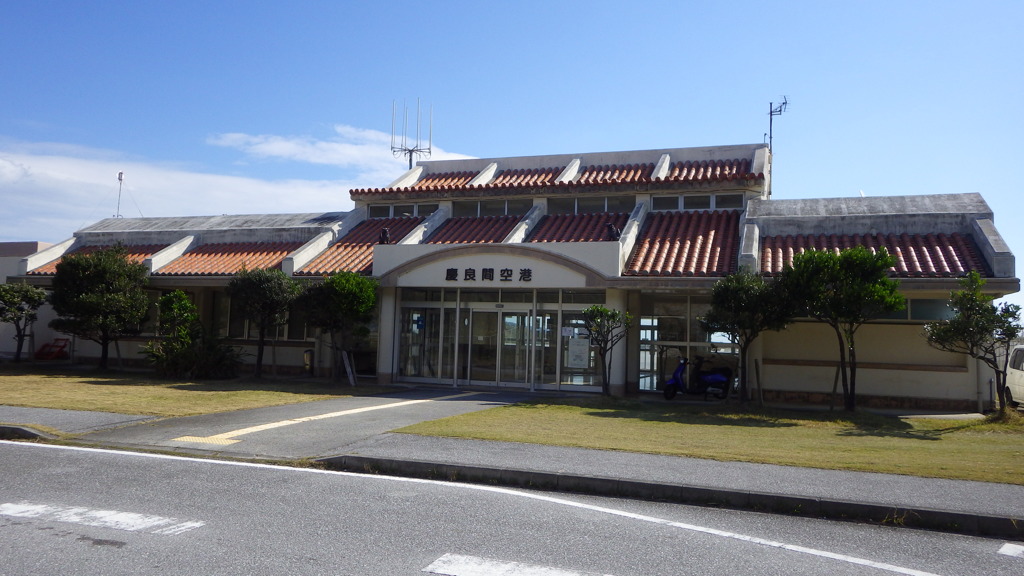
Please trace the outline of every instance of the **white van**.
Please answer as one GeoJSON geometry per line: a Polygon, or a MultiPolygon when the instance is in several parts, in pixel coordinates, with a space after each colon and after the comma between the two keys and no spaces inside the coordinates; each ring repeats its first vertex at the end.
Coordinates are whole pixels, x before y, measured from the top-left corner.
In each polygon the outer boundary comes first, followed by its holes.
{"type": "Polygon", "coordinates": [[[1024,402],[1024,346],[1015,346],[1010,353],[1010,359],[1007,368],[1006,380],[1008,405],[1014,407],[1024,402]]]}

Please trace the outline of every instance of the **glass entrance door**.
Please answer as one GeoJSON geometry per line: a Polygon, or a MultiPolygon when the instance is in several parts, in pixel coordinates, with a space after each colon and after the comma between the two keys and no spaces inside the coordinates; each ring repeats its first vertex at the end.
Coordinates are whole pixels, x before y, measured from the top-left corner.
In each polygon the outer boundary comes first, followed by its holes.
{"type": "Polygon", "coordinates": [[[529,367],[533,317],[525,312],[503,312],[502,317],[502,325],[501,346],[499,362],[500,370],[500,383],[520,385],[525,385],[529,383],[529,367]]]}
{"type": "Polygon", "coordinates": [[[497,384],[498,352],[498,313],[493,311],[472,310],[468,338],[468,353],[465,359],[470,382],[480,384],[497,384]]]}

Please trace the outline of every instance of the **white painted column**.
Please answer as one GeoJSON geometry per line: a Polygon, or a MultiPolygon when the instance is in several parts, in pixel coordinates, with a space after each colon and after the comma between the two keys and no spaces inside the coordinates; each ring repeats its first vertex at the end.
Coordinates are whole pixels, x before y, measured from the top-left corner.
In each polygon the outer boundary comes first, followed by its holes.
{"type": "Polygon", "coordinates": [[[387,385],[392,383],[394,378],[395,354],[395,348],[397,288],[391,287],[381,287],[379,297],[379,311],[377,369],[377,380],[379,385],[387,385]]]}
{"type": "MultiPolygon", "coordinates": [[[[628,353],[629,337],[622,339],[613,347],[611,355],[611,366],[609,387],[612,396],[624,396],[626,389],[626,370],[628,353]]],[[[627,292],[620,289],[607,289],[606,294],[606,308],[623,312],[627,312],[627,292]]]]}

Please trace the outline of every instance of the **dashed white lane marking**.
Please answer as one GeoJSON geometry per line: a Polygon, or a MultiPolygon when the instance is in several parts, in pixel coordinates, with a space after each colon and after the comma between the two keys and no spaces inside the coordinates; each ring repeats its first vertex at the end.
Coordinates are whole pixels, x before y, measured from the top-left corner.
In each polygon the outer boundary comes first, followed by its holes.
{"type": "Polygon", "coordinates": [[[295,424],[331,418],[377,410],[394,408],[432,401],[452,399],[479,394],[478,392],[463,393],[435,398],[404,401],[374,406],[353,409],[299,418],[284,420],[245,428],[220,434],[205,437],[191,436],[184,436],[172,439],[176,441],[220,445],[230,445],[238,442],[237,437],[248,434],[295,424]]]}
{"type": "Polygon", "coordinates": [[[1014,557],[1024,558],[1024,546],[1010,543],[1005,543],[1000,549],[997,553],[1001,554],[1014,557]]]}
{"type": "Polygon", "coordinates": [[[514,562],[503,562],[496,560],[471,556],[452,554],[446,554],[421,571],[444,576],[603,576],[595,573],[572,571],[567,571],[550,567],[514,562]]]}
{"type": "Polygon", "coordinates": [[[686,530],[809,555],[911,576],[940,576],[933,573],[874,561],[852,556],[735,533],[702,526],[678,522],[539,494],[492,486],[450,482],[437,480],[376,475],[360,473],[289,467],[249,462],[203,459],[169,455],[120,451],[105,449],[43,444],[30,444],[0,439],[0,444],[20,447],[77,451],[208,464],[268,469],[296,473],[324,474],[408,483],[428,484],[498,493],[552,503],[686,530]]]}
{"type": "Polygon", "coordinates": [[[41,519],[138,532],[146,532],[163,535],[176,535],[203,526],[205,522],[197,521],[183,521],[173,518],[118,511],[92,509],[80,507],[57,506],[22,502],[0,504],[0,516],[41,519]]]}

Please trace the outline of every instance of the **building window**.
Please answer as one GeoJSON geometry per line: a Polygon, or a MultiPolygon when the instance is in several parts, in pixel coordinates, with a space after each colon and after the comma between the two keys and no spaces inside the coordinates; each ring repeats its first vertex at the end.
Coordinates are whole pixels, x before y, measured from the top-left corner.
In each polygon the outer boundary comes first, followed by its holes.
{"type": "Polygon", "coordinates": [[[635,206],[636,201],[634,196],[616,196],[614,197],[581,197],[575,198],[557,197],[547,198],[547,214],[553,214],[619,213],[624,212],[631,212],[635,206]]]}
{"type": "Polygon", "coordinates": [[[684,210],[706,210],[711,209],[711,195],[695,195],[693,196],[685,196],[682,198],[684,210]]]}
{"type": "Polygon", "coordinates": [[[368,218],[384,218],[397,217],[428,216],[437,210],[439,206],[437,203],[425,203],[423,204],[407,204],[385,205],[369,205],[367,209],[367,214],[368,218]]]}
{"type": "Polygon", "coordinates": [[[715,209],[735,209],[743,207],[743,196],[740,194],[723,194],[721,195],[716,195],[715,200],[715,209]]]}
{"type": "Polygon", "coordinates": [[[679,197],[675,196],[656,196],[652,198],[652,210],[657,211],[675,211],[679,209],[679,197]]]}
{"type": "Polygon", "coordinates": [[[369,205],[367,213],[369,218],[385,218],[390,217],[391,211],[391,207],[388,205],[369,205]]]}

